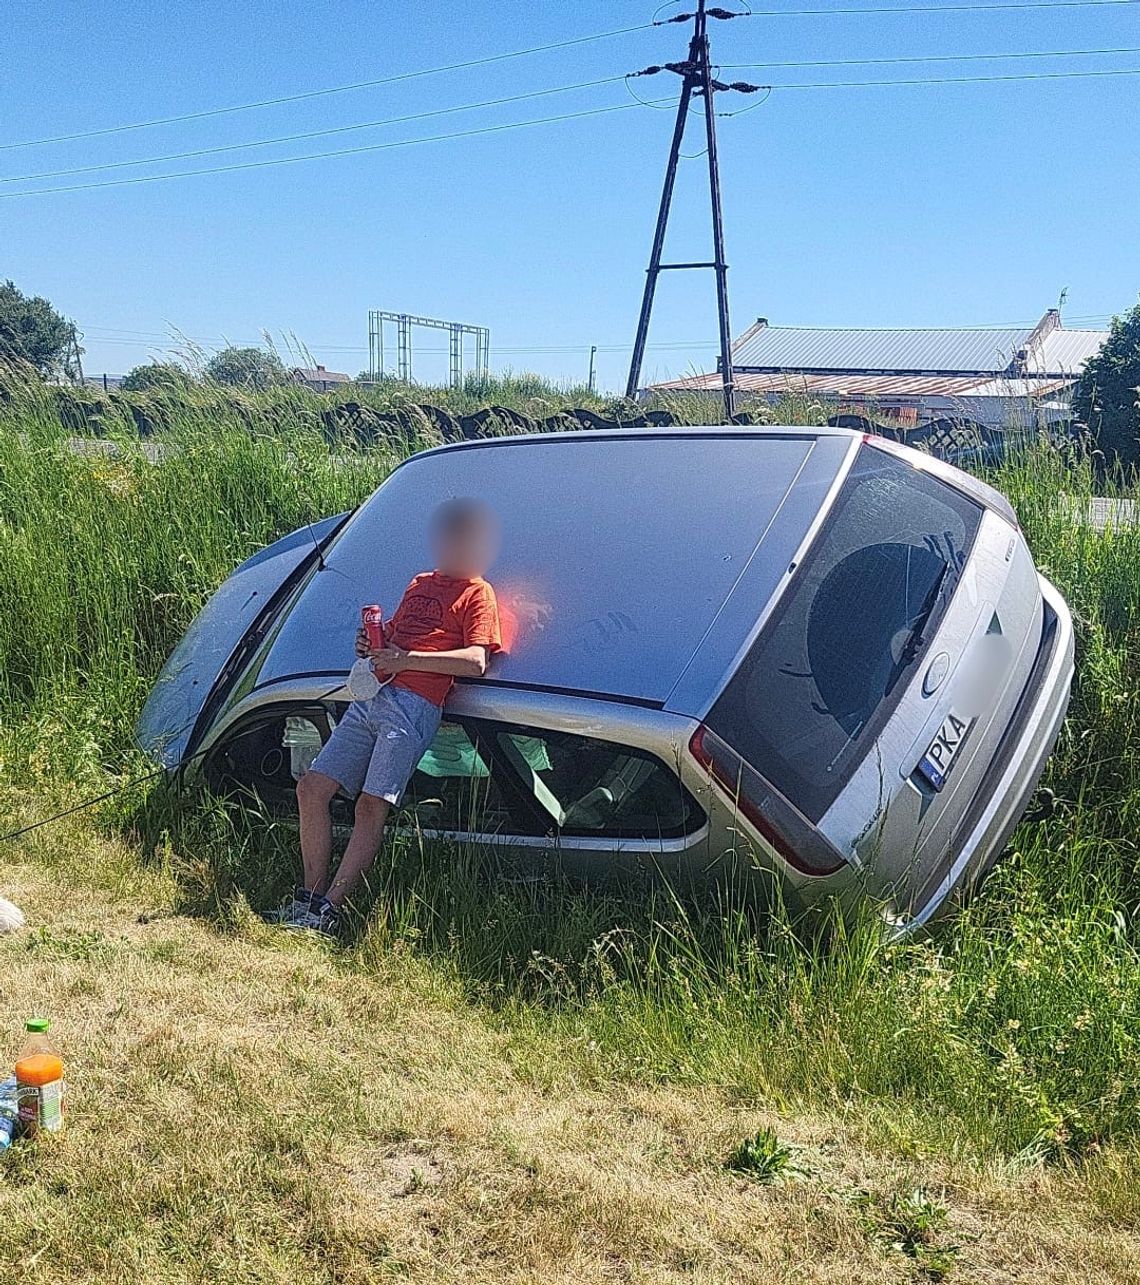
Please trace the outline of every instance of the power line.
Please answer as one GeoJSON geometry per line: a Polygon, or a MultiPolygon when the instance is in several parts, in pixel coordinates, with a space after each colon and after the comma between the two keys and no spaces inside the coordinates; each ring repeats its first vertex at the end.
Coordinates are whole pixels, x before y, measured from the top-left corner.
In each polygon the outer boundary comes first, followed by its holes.
{"type": "Polygon", "coordinates": [[[927,13],[976,12],[1023,10],[1042,10],[1138,4],[1140,0],[1021,0],[998,0],[993,3],[971,3],[916,5],[755,10],[735,16],[760,18],[839,16],[868,14],[877,15],[927,13]]]}
{"type": "Polygon", "coordinates": [[[651,22],[631,26],[480,58],[363,81],[313,90],[235,105],[209,109],[84,131],[0,144],[0,151],[72,141],[203,119],[387,85],[459,70],[464,70],[647,30],[652,28],[651,22]]]}
{"type": "Polygon", "coordinates": [[[422,138],[401,140],[299,156],[269,159],[167,174],[108,180],[91,183],[0,193],[0,200],[167,181],[176,179],[262,168],[346,156],[490,134],[521,128],[543,125],[633,109],[637,103],[622,103],[615,105],[550,117],[483,127],[422,138]]]}
{"type": "MultiPolygon", "coordinates": [[[[483,66],[653,29],[664,24],[660,22],[649,22],[484,57],[367,80],[231,105],[87,130],[4,143],[0,143],[0,151],[61,143],[194,121],[389,85],[415,79],[483,66]]],[[[789,17],[875,14],[989,11],[1094,7],[1137,4],[1140,0],[1005,0],[1001,2],[919,5],[754,10],[739,17],[789,17]]]]}
{"type": "Polygon", "coordinates": [[[415,122],[425,119],[498,106],[615,83],[624,79],[621,74],[576,84],[549,88],[480,102],[459,105],[406,115],[318,130],[131,160],[104,163],[22,175],[0,177],[0,183],[11,183],[37,180],[201,157],[271,145],[301,141],[385,126],[415,122]]]}
{"type": "MultiPolygon", "coordinates": [[[[501,356],[586,356],[592,348],[602,354],[626,353],[632,350],[632,344],[581,344],[516,346],[496,345],[495,352],[501,356]]],[[[646,351],[655,351],[663,354],[714,351],[720,346],[716,340],[685,342],[650,342],[645,345],[646,351]]],[[[308,346],[320,353],[333,353],[346,356],[355,354],[363,356],[369,351],[366,346],[333,345],[314,343],[308,346]]],[[[143,341],[117,340],[96,337],[95,342],[152,350],[159,346],[143,341]]],[[[1106,329],[1112,317],[1107,315],[1096,318],[1074,318],[1070,320],[1087,323],[1093,321],[1100,323],[1090,328],[1101,330],[1106,329]]],[[[1022,322],[996,326],[967,327],[971,329],[1031,329],[1031,323],[1022,322]]],[[[417,353],[423,356],[447,356],[450,350],[443,348],[417,348],[417,353]]],[[[1083,328],[1079,325],[1065,327],[1070,330],[1083,328]]]]}
{"type": "MultiPolygon", "coordinates": [[[[101,331],[109,334],[120,335],[139,336],[143,338],[152,338],[169,339],[173,337],[167,332],[157,332],[143,331],[126,328],[94,325],[86,325],[83,331],[101,331]]],[[[193,340],[194,336],[179,336],[179,337],[193,340]]]]}
{"type": "MultiPolygon", "coordinates": [[[[598,352],[630,351],[631,345],[627,343],[568,343],[531,345],[496,345],[495,352],[503,354],[531,354],[586,353],[594,346],[598,352]]],[[[105,332],[89,335],[93,342],[138,347],[151,347],[149,340],[170,341],[173,337],[165,333],[95,325],[84,325],[84,332],[105,332]],[[124,336],[140,336],[135,340],[124,336]]],[[[985,321],[947,327],[953,329],[986,330],[1032,329],[1037,320],[1004,321],[985,321]]],[[[688,341],[660,341],[647,344],[647,348],[662,351],[677,351],[717,347],[718,340],[710,339],[688,341]]],[[[305,347],[323,352],[367,353],[367,346],[307,341],[305,347]]],[[[247,343],[257,347],[263,340],[250,341],[228,340],[222,336],[182,336],[173,338],[212,346],[221,343],[247,343]]],[[[1066,328],[1072,328],[1071,323],[1109,323],[1113,314],[1075,314],[1066,317],[1066,328]]],[[[445,355],[449,349],[441,348],[417,348],[418,352],[445,355]]],[[[783,328],[805,330],[822,328],[808,325],[796,325],[783,328]]]]}
{"type": "Polygon", "coordinates": [[[974,84],[1086,78],[1096,78],[1140,75],[1140,68],[1049,72],[963,77],[927,77],[904,79],[786,83],[770,86],[773,91],[799,90],[929,86],[936,85],[974,84]]]}
{"type": "MultiPolygon", "coordinates": [[[[1078,79],[1140,75],[1140,67],[953,77],[921,77],[902,79],[777,83],[754,87],[767,90],[769,94],[781,90],[869,88],[991,83],[1067,79],[1078,79]]],[[[876,65],[931,62],[944,62],[1031,57],[1071,56],[1098,53],[1140,53],[1140,47],[1095,51],[1090,50],[1003,54],[943,55],[870,59],[821,60],[791,62],[744,64],[721,64],[721,69],[783,68],[876,65]]],[[[670,65],[649,67],[633,75],[639,76],[650,75],[675,68],[670,65]]],[[[638,105],[649,106],[653,104],[634,97],[638,105]]],[[[744,112],[718,113],[730,117],[744,112]]],[[[1094,0],[1098,3],[1117,0],[1094,0]]],[[[1130,4],[1134,0],[1119,0],[1130,4]]]]}
{"type": "Polygon", "coordinates": [[[717,66],[723,70],[779,69],[865,65],[883,65],[940,62],[976,61],[1132,54],[1140,53],[1140,46],[1098,49],[1035,51],[1017,51],[1001,53],[982,53],[943,55],[925,55],[879,58],[862,58],[746,63],[722,63],[717,66]]]}

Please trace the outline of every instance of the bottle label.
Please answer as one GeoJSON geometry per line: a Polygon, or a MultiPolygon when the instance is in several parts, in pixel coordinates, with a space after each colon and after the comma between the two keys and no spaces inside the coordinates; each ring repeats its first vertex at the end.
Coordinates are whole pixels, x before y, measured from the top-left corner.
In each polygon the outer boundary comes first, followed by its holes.
{"type": "Polygon", "coordinates": [[[56,1080],[43,1086],[20,1085],[18,1091],[18,1115],[21,1126],[26,1132],[41,1129],[51,1132],[58,1131],[62,1125],[62,1080],[56,1080]]]}
{"type": "Polygon", "coordinates": [[[40,1088],[40,1127],[51,1132],[58,1131],[62,1124],[62,1080],[56,1080],[40,1088]]]}
{"type": "Polygon", "coordinates": [[[18,1117],[22,1126],[35,1125],[39,1118],[39,1090],[36,1086],[20,1085],[17,1091],[18,1117]]]}

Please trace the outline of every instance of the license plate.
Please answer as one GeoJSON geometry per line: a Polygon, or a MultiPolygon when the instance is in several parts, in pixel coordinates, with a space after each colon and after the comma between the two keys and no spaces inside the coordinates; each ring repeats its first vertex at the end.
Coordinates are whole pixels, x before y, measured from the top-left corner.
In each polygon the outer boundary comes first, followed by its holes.
{"type": "Polygon", "coordinates": [[[935,791],[941,791],[953,764],[956,759],[974,720],[963,716],[952,710],[944,720],[937,734],[920,760],[916,769],[935,791]]]}

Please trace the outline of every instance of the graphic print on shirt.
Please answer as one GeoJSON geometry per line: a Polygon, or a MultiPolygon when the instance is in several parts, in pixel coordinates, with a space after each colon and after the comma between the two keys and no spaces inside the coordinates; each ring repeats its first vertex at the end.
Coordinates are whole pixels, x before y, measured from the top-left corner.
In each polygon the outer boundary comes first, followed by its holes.
{"type": "Polygon", "coordinates": [[[400,620],[402,628],[408,631],[426,634],[440,627],[443,620],[443,605],[438,598],[423,594],[411,594],[404,599],[401,605],[400,620]]]}

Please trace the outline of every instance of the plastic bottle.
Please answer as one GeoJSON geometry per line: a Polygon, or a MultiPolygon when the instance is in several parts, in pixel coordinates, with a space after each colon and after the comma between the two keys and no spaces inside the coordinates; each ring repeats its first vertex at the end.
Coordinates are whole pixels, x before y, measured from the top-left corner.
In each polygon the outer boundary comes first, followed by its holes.
{"type": "Polygon", "coordinates": [[[18,1112],[17,1097],[17,1083],[14,1075],[0,1083],[0,1153],[6,1150],[13,1141],[18,1112]]]}
{"type": "Polygon", "coordinates": [[[62,1089],[63,1063],[58,1053],[47,1038],[48,1020],[34,1017],[26,1022],[27,1037],[18,1057],[15,1068],[17,1087],[19,1124],[22,1132],[30,1136],[42,1129],[49,1132],[58,1131],[62,1125],[62,1089]]]}

